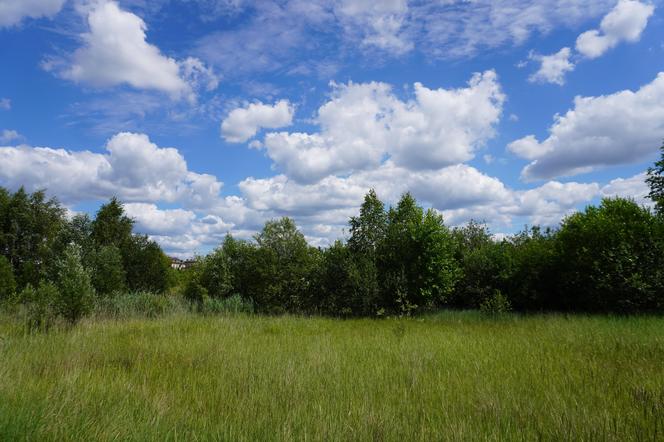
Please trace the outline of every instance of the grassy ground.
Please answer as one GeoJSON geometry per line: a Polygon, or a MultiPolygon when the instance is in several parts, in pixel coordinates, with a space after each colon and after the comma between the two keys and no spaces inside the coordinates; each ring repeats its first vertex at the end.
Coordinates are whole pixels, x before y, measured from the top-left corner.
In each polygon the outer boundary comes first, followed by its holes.
{"type": "Polygon", "coordinates": [[[664,318],[625,318],[542,316],[489,318],[463,312],[441,314],[419,319],[357,320],[312,319],[293,317],[199,317],[185,313],[153,320],[87,321],[72,330],[29,335],[20,334],[8,320],[0,324],[0,440],[350,440],[664,440],[664,318]]]}

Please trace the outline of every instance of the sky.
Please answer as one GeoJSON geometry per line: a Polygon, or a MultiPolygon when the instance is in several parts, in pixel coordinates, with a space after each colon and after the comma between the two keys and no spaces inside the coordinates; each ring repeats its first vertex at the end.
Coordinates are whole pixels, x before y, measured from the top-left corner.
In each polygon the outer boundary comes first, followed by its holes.
{"type": "Polygon", "coordinates": [[[291,216],[313,246],[323,246],[348,236],[347,219],[356,214],[365,194],[372,187],[389,206],[408,190],[426,207],[441,212],[448,226],[460,226],[472,219],[486,223],[497,236],[516,232],[528,225],[556,226],[567,215],[607,197],[624,196],[648,205],[645,171],[657,158],[664,136],[664,14],[661,0],[382,0],[0,0],[0,187],[45,189],[72,213],[93,213],[113,195],[122,200],[139,233],[149,234],[170,255],[181,257],[203,254],[216,247],[227,233],[249,239],[268,219],[291,216]]]}

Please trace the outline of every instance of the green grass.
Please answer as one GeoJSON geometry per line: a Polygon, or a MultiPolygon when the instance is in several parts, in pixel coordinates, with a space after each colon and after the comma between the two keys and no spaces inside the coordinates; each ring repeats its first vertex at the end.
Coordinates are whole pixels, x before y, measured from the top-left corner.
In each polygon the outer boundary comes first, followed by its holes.
{"type": "Polygon", "coordinates": [[[664,319],[651,317],[507,316],[492,318],[469,312],[443,313],[419,319],[341,320],[315,318],[238,316],[205,317],[182,313],[156,319],[86,320],[72,330],[28,335],[19,332],[20,326],[0,317],[0,440],[398,440],[633,440],[664,441],[664,319]]]}

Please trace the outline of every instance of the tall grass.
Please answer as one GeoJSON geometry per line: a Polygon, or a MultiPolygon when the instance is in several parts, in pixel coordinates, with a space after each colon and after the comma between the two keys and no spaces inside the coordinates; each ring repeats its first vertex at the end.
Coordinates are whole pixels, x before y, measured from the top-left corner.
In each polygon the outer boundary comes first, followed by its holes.
{"type": "Polygon", "coordinates": [[[651,317],[616,317],[485,315],[469,312],[450,312],[417,319],[349,320],[291,317],[234,316],[203,316],[182,312],[156,319],[86,320],[73,329],[42,334],[18,334],[10,326],[0,324],[0,440],[421,440],[664,440],[664,319],[651,317]]]}

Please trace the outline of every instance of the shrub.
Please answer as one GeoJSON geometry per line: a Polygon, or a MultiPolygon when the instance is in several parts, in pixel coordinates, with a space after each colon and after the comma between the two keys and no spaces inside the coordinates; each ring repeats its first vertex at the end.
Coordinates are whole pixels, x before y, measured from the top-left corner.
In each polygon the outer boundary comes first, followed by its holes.
{"type": "Polygon", "coordinates": [[[125,285],[125,272],[123,267],[122,256],[118,248],[114,245],[108,245],[99,247],[94,256],[92,275],[92,283],[97,293],[102,294],[109,294],[115,291],[124,291],[125,285]]]}
{"type": "Polygon", "coordinates": [[[90,311],[94,295],[94,289],[92,285],[90,276],[86,269],[82,266],[80,255],[80,248],[72,244],[67,247],[62,258],[58,264],[57,287],[59,292],[55,304],[56,311],[66,319],[71,324],[78,322],[84,315],[90,311]]]}
{"type": "Polygon", "coordinates": [[[184,298],[190,302],[194,303],[199,305],[203,303],[204,299],[208,298],[208,292],[206,288],[201,285],[197,278],[192,278],[187,284],[184,291],[184,298]]]}
{"type": "Polygon", "coordinates": [[[617,198],[603,200],[599,207],[589,207],[583,212],[572,215],[564,221],[559,233],[562,273],[560,278],[561,286],[562,307],[568,310],[627,312],[655,310],[664,307],[664,247],[662,223],[645,208],[639,206],[634,201],[617,198]]]}
{"type": "Polygon", "coordinates": [[[486,298],[480,305],[480,311],[484,313],[495,314],[507,313],[512,310],[511,305],[507,297],[502,294],[500,290],[494,290],[493,294],[486,298]]]}
{"type": "Polygon", "coordinates": [[[55,304],[59,296],[58,290],[53,283],[42,282],[36,290],[29,284],[23,289],[19,295],[19,302],[24,305],[26,314],[25,319],[26,327],[28,331],[47,331],[55,324],[57,317],[57,313],[55,309],[55,304]]]}

